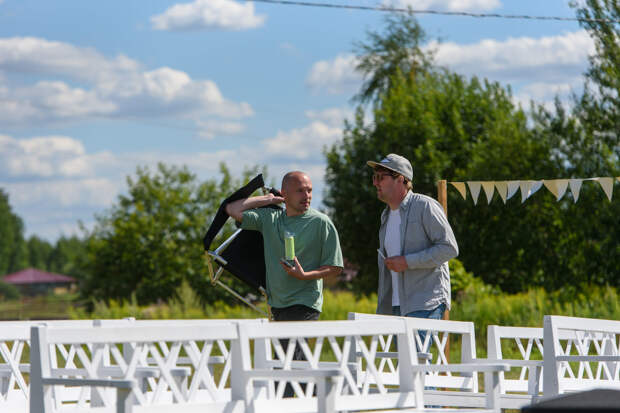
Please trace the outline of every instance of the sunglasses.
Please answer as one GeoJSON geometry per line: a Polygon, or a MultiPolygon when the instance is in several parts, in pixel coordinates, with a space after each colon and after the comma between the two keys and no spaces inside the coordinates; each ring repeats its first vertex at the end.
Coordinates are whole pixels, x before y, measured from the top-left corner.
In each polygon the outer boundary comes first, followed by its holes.
{"type": "Polygon", "coordinates": [[[373,183],[374,182],[381,182],[386,176],[390,176],[393,178],[397,177],[398,175],[399,174],[391,173],[374,173],[372,176],[373,183]]]}

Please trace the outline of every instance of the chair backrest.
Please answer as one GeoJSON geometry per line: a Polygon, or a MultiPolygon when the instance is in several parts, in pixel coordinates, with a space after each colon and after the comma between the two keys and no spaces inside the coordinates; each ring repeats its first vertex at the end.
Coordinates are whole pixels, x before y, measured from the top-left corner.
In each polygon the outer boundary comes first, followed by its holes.
{"type": "MultiPolygon", "coordinates": [[[[400,319],[405,320],[408,330],[415,341],[417,351],[421,353],[429,353],[433,356],[424,363],[446,365],[451,363],[447,356],[449,352],[447,348],[450,342],[460,342],[460,363],[473,363],[476,358],[476,349],[474,324],[470,322],[439,320],[360,313],[349,313],[349,319],[360,320],[379,320],[400,319]]],[[[450,372],[427,372],[425,379],[425,385],[455,390],[460,390],[478,392],[478,377],[474,374],[463,373],[456,375],[450,372]]],[[[382,361],[386,367],[384,380],[394,383],[397,376],[397,369],[390,360],[382,361]]],[[[385,346],[383,351],[389,352],[392,341],[387,337],[384,341],[385,346]]]]}
{"type": "MultiPolygon", "coordinates": [[[[59,328],[44,326],[32,326],[31,331],[31,411],[53,411],[62,405],[63,397],[54,396],[54,392],[63,390],[54,385],[52,389],[44,389],[41,379],[61,375],[65,377],[82,377],[96,379],[107,377],[133,379],[146,371],[155,372],[149,376],[147,385],[134,388],[132,392],[136,405],[150,405],[176,403],[220,402],[228,400],[230,392],[224,388],[231,370],[230,352],[231,342],[237,339],[236,325],[232,323],[213,323],[203,328],[190,325],[176,327],[159,325],[139,326],[122,324],[117,326],[94,328],[59,328]],[[180,380],[174,373],[178,359],[183,352],[191,362],[191,371],[180,380]],[[224,357],[226,361],[217,378],[207,365],[212,356],[224,357]],[[124,346],[130,346],[131,351],[125,351],[124,346]]],[[[94,405],[113,406],[115,401],[110,391],[98,388],[82,388],[76,406],[86,407],[94,405]]]]}
{"type": "MultiPolygon", "coordinates": [[[[239,361],[239,371],[250,373],[253,369],[272,369],[276,367],[283,370],[317,370],[327,368],[338,368],[342,373],[335,390],[335,400],[336,410],[358,410],[363,409],[412,407],[423,405],[420,378],[410,367],[418,363],[413,339],[407,332],[403,321],[399,319],[387,320],[284,322],[273,322],[262,324],[239,324],[238,356],[232,358],[239,361]],[[379,359],[380,343],[389,336],[394,337],[398,344],[400,379],[397,388],[389,389],[376,368],[379,359]],[[361,354],[362,361],[367,368],[366,380],[361,383],[355,378],[355,351],[361,354]],[[302,349],[305,361],[294,361],[293,356],[296,346],[302,349]],[[250,350],[253,346],[255,351],[252,359],[250,350]]],[[[300,380],[288,380],[296,395],[294,399],[283,397],[287,381],[267,380],[266,392],[250,402],[249,410],[290,411],[304,411],[316,409],[317,401],[313,399],[313,384],[308,384],[305,390],[300,380]]],[[[242,397],[249,401],[253,396],[249,391],[255,391],[241,375],[240,382],[232,384],[233,397],[242,397]]]]}
{"type": "Polygon", "coordinates": [[[29,350],[30,328],[26,325],[13,324],[8,326],[0,325],[0,411],[18,411],[26,408],[29,394],[29,387],[24,375],[28,370],[29,364],[27,359],[29,350]]]}
{"type": "MultiPolygon", "coordinates": [[[[449,352],[448,347],[450,343],[460,343],[460,363],[475,363],[476,355],[475,330],[473,322],[425,319],[405,317],[408,329],[413,333],[419,351],[429,352],[433,354],[432,360],[428,360],[427,364],[449,365],[450,361],[447,356],[449,352]]],[[[428,372],[425,381],[426,386],[434,386],[449,389],[478,392],[478,375],[469,373],[462,373],[458,375],[448,372],[428,372]]]]}
{"type": "Polygon", "coordinates": [[[29,395],[29,383],[24,376],[30,372],[30,362],[29,358],[30,348],[30,327],[36,325],[49,325],[69,327],[89,327],[93,325],[93,320],[32,320],[28,321],[0,321],[0,411],[27,411],[29,395]]]}
{"type": "Polygon", "coordinates": [[[546,315],[544,319],[544,394],[545,398],[571,391],[581,391],[594,388],[620,388],[620,346],[619,342],[620,332],[620,321],[610,320],[546,315]]]}
{"type": "MultiPolygon", "coordinates": [[[[487,328],[487,358],[490,360],[505,361],[510,360],[516,360],[511,370],[519,372],[519,377],[505,378],[503,371],[500,374],[500,388],[502,393],[523,392],[529,392],[528,384],[529,376],[535,369],[523,363],[521,365],[518,361],[539,360],[542,362],[544,353],[543,342],[543,328],[531,327],[513,327],[507,326],[489,325],[487,328]]],[[[540,375],[536,381],[539,385],[538,392],[542,391],[542,368],[540,375]]]]}

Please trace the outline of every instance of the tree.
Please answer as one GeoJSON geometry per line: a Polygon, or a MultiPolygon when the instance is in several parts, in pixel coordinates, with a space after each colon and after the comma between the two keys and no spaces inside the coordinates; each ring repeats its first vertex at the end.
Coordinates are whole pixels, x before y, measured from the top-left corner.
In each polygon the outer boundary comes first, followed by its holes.
{"type": "MultiPolygon", "coordinates": [[[[414,170],[414,191],[436,197],[436,180],[448,177],[452,180],[501,179],[511,179],[517,174],[525,177],[533,175],[552,176],[557,172],[549,159],[550,147],[528,130],[526,113],[513,105],[510,92],[496,83],[471,79],[436,68],[422,76],[412,77],[398,73],[392,78],[390,90],[382,96],[374,112],[374,126],[364,124],[363,111],[358,111],[355,125],[347,125],[342,142],[335,144],[327,153],[327,195],[325,201],[339,230],[344,255],[361,268],[353,285],[358,292],[376,291],[376,249],[380,214],[385,205],[376,200],[376,192],[371,183],[372,170],[366,166],[366,160],[377,160],[389,152],[402,154],[411,160],[414,170]]],[[[475,207],[470,203],[460,202],[451,191],[450,203],[451,209],[450,220],[457,236],[461,251],[460,258],[468,269],[490,282],[511,290],[518,290],[528,283],[531,269],[527,254],[514,262],[514,254],[505,254],[515,244],[532,251],[544,250],[544,238],[532,237],[531,229],[523,225],[516,225],[535,211],[547,211],[549,199],[529,203],[529,210],[507,208],[497,203],[475,207]]]]}
{"type": "MultiPolygon", "coordinates": [[[[128,299],[133,293],[140,303],[149,303],[172,297],[176,288],[186,279],[203,300],[209,302],[226,297],[222,289],[213,287],[209,282],[203,254],[202,239],[209,224],[224,198],[242,183],[238,180],[234,180],[225,166],[221,166],[222,177],[219,183],[214,180],[200,182],[186,167],[180,168],[165,165],[160,163],[153,174],[148,168],[137,168],[136,177],[127,177],[127,195],[121,195],[109,211],[97,217],[95,227],[88,235],[86,243],[87,256],[84,271],[85,276],[81,289],[83,296],[101,299],[128,299]]],[[[246,287],[228,277],[228,282],[243,292],[246,287]]],[[[232,227],[228,227],[222,236],[230,234],[232,227]]]]}
{"type": "MultiPolygon", "coordinates": [[[[378,234],[379,216],[382,207],[370,183],[371,170],[365,166],[366,160],[379,158],[390,152],[401,153],[412,161],[414,169],[414,191],[436,196],[435,182],[439,179],[456,180],[547,179],[565,177],[619,176],[619,121],[620,47],[618,24],[600,21],[585,23],[596,40],[597,52],[588,71],[589,87],[568,109],[558,101],[552,112],[532,102],[531,117],[513,104],[510,89],[475,77],[469,79],[439,68],[430,59],[424,71],[412,66],[402,73],[398,67],[387,77],[380,64],[366,77],[381,77],[374,83],[383,86],[375,89],[373,122],[365,123],[361,107],[353,124],[346,124],[343,140],[327,150],[326,203],[341,234],[344,255],[361,269],[353,287],[361,292],[376,291],[376,249],[378,240],[368,235],[378,234]]],[[[510,292],[520,291],[532,286],[543,286],[550,290],[562,288],[569,284],[592,283],[620,286],[620,203],[608,203],[599,187],[584,183],[578,204],[568,195],[559,203],[548,192],[542,191],[522,206],[518,196],[502,204],[497,198],[488,206],[482,194],[477,206],[449,190],[449,218],[460,246],[460,257],[466,268],[490,283],[510,292]]],[[[397,25],[417,26],[412,16],[389,19],[386,34],[372,34],[371,44],[390,44],[391,49],[403,48],[402,54],[409,52],[414,39],[392,43],[393,34],[407,30],[397,25]]],[[[619,21],[618,6],[616,2],[590,0],[579,12],[584,17],[619,21]]],[[[383,58],[378,48],[367,47],[367,62],[379,61],[383,58]]],[[[369,89],[366,83],[360,93],[362,97],[369,89]]]]}
{"type": "Polygon", "coordinates": [[[584,4],[577,6],[577,16],[583,19],[580,24],[584,26],[594,41],[596,52],[594,56],[590,57],[590,65],[586,74],[589,82],[577,109],[576,115],[594,131],[599,132],[599,140],[608,147],[603,149],[615,151],[615,158],[616,164],[620,157],[620,47],[620,4],[615,0],[586,0],[584,4]]]}
{"type": "Polygon", "coordinates": [[[49,270],[49,261],[50,255],[53,249],[52,245],[48,242],[34,235],[28,239],[26,244],[28,260],[28,266],[31,267],[43,270],[49,270]]]}
{"type": "Polygon", "coordinates": [[[367,43],[361,42],[355,43],[354,49],[357,59],[356,70],[363,75],[365,79],[360,91],[353,99],[363,104],[371,101],[378,102],[379,98],[391,88],[391,80],[396,75],[397,71],[412,76],[422,75],[428,70],[432,59],[432,53],[422,50],[421,46],[425,39],[425,32],[410,12],[409,15],[387,15],[386,20],[386,32],[382,33],[371,31],[367,33],[369,39],[367,43]]]}
{"type": "Polygon", "coordinates": [[[62,236],[56,242],[48,257],[48,271],[71,276],[80,279],[85,278],[82,269],[86,255],[86,244],[84,240],[76,236],[72,236],[68,237],[62,236]]]}
{"type": "Polygon", "coordinates": [[[9,202],[9,196],[0,188],[0,275],[6,274],[20,270],[27,266],[26,251],[23,233],[23,220],[13,212],[9,202]]]}

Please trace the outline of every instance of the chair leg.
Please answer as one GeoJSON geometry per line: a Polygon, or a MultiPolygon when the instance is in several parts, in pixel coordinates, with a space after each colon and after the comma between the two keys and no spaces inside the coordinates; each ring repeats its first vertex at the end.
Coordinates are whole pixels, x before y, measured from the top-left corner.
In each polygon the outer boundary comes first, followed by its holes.
{"type": "Polygon", "coordinates": [[[500,404],[501,391],[500,387],[499,372],[485,372],[485,385],[490,386],[490,388],[486,388],[486,406],[488,410],[499,412],[501,411],[500,404]]]}

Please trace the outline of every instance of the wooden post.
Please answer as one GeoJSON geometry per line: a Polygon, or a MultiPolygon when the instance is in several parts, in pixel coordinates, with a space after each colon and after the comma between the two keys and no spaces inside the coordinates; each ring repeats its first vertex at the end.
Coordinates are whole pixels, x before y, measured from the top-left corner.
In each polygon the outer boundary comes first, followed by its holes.
{"type": "MultiPolygon", "coordinates": [[[[447,180],[439,180],[437,183],[437,199],[443,208],[447,219],[448,216],[447,193],[447,180]]],[[[445,348],[445,353],[446,359],[449,359],[449,339],[445,348]]],[[[443,320],[449,320],[449,310],[446,309],[443,316],[443,320]]]]}
{"type": "Polygon", "coordinates": [[[437,183],[437,191],[438,193],[437,198],[438,202],[442,205],[447,218],[448,215],[447,196],[447,181],[445,180],[439,180],[437,183]]]}

